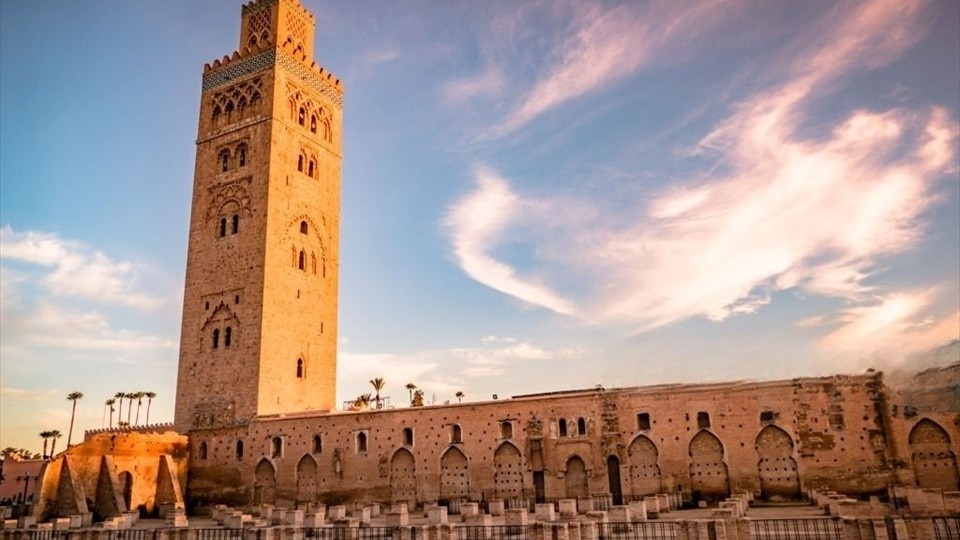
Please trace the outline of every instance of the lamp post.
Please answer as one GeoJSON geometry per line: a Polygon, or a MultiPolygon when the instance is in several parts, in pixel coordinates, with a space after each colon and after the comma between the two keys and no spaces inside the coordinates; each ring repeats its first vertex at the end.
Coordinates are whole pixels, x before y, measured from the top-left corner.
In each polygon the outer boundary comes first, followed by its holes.
{"type": "Polygon", "coordinates": [[[21,498],[21,502],[25,504],[27,501],[27,496],[29,483],[31,479],[36,479],[40,476],[38,475],[31,476],[28,472],[24,474],[16,477],[17,482],[22,481],[24,482],[23,492],[21,498]]]}

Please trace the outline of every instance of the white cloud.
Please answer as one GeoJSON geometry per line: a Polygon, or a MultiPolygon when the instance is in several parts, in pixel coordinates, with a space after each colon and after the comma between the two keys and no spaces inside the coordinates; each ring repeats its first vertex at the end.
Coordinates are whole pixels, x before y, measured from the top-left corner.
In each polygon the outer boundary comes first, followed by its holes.
{"type": "MultiPolygon", "coordinates": [[[[701,140],[694,151],[721,163],[708,173],[629,205],[618,199],[616,212],[591,200],[537,198],[518,194],[505,179],[483,169],[477,173],[477,188],[452,206],[446,220],[456,260],[464,272],[481,283],[536,305],[592,321],[619,321],[642,331],[700,315],[718,321],[735,314],[753,313],[771,301],[773,292],[796,288],[812,294],[862,301],[883,293],[867,283],[892,256],[914,248],[924,236],[923,215],[936,200],[937,181],[955,165],[958,127],[945,110],[854,110],[832,127],[808,136],[811,104],[841,86],[843,75],[887,64],[918,40],[916,3],[854,3],[832,14],[806,49],[796,49],[794,59],[777,59],[790,67],[780,81],[747,98],[701,140]],[[491,255],[499,246],[520,235],[534,239],[531,253],[544,274],[582,278],[572,300],[544,281],[518,278],[514,269],[491,255]]],[[[551,85],[574,75],[559,70],[556,80],[531,95],[515,115],[519,124],[575,93],[550,92],[551,85]]],[[[616,58],[615,30],[597,38],[616,58]]],[[[591,78],[601,83],[614,75],[601,63],[591,78]]],[[[622,23],[598,20],[596,28],[622,23]]],[[[594,88],[571,83],[568,88],[594,88]]]]}
{"type": "Polygon", "coordinates": [[[487,169],[480,168],[476,171],[477,189],[448,210],[444,223],[450,232],[455,257],[463,270],[479,282],[535,305],[542,306],[562,314],[573,314],[577,309],[572,303],[533,279],[519,276],[513,268],[490,255],[490,250],[511,223],[523,209],[521,199],[512,192],[506,182],[495,173],[487,169]]]}
{"type": "Polygon", "coordinates": [[[477,97],[486,97],[498,95],[504,84],[504,78],[500,70],[494,67],[490,67],[482,72],[474,75],[446,82],[441,89],[441,94],[448,103],[457,104],[465,102],[477,97]]]}
{"type": "Polygon", "coordinates": [[[56,295],[82,298],[104,303],[124,305],[141,309],[152,309],[164,304],[164,299],[137,291],[137,280],[146,269],[129,262],[114,262],[101,252],[91,250],[80,243],[63,239],[55,234],[34,231],[16,232],[8,225],[0,229],[0,259],[54,268],[42,278],[41,283],[56,295]]]}
{"type": "Polygon", "coordinates": [[[59,394],[59,390],[54,389],[50,390],[37,390],[8,387],[0,387],[0,396],[6,400],[27,401],[38,401],[50,398],[59,394]]]}

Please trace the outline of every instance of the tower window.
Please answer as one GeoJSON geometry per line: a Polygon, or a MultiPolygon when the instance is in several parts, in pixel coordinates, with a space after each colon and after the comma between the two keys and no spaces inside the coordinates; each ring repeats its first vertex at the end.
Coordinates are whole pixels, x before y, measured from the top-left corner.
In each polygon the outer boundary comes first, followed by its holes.
{"type": "Polygon", "coordinates": [[[460,425],[455,424],[451,426],[451,443],[462,443],[462,429],[460,425]]]}
{"type": "Polygon", "coordinates": [[[223,237],[226,235],[226,231],[227,223],[226,218],[221,218],[219,225],[218,233],[219,237],[223,237]]]}
{"type": "Polygon", "coordinates": [[[312,178],[314,177],[315,171],[315,163],[312,159],[309,161],[308,168],[308,175],[312,178]]]}
{"type": "Polygon", "coordinates": [[[505,439],[509,439],[513,437],[513,430],[512,425],[510,421],[503,421],[500,426],[501,430],[501,438],[505,439]]]}
{"type": "Polygon", "coordinates": [[[236,214],[232,216],[232,234],[236,234],[238,233],[239,223],[239,215],[236,214]]]}
{"type": "Polygon", "coordinates": [[[226,347],[230,347],[231,343],[232,335],[232,328],[228,326],[225,330],[224,337],[224,346],[226,347]]]}
{"type": "Polygon", "coordinates": [[[281,458],[283,451],[283,441],[281,437],[273,437],[271,444],[271,457],[276,458],[281,458]]]}
{"type": "Polygon", "coordinates": [[[237,440],[235,447],[235,454],[237,461],[241,461],[243,458],[244,449],[244,445],[242,440],[237,440]]]}
{"type": "Polygon", "coordinates": [[[308,234],[309,228],[308,223],[305,221],[301,221],[300,228],[300,233],[303,234],[308,234]]]}
{"type": "Polygon", "coordinates": [[[710,428],[711,423],[710,422],[710,418],[708,413],[702,411],[697,413],[697,424],[699,429],[706,429],[710,428]]]}
{"type": "Polygon", "coordinates": [[[247,150],[245,145],[241,145],[238,150],[238,167],[244,167],[246,164],[247,150]]]}
{"type": "Polygon", "coordinates": [[[305,123],[305,109],[302,107],[299,108],[298,121],[299,125],[303,126],[305,123]]]}
{"type": "Polygon", "coordinates": [[[304,370],[304,363],[302,359],[298,359],[297,362],[296,375],[298,379],[302,379],[305,375],[304,370]]]}
{"type": "Polygon", "coordinates": [[[359,432],[356,437],[356,448],[357,453],[363,453],[367,452],[367,435],[363,432],[359,432]]]}
{"type": "Polygon", "coordinates": [[[299,253],[298,260],[298,269],[300,270],[304,270],[305,268],[305,253],[302,249],[299,253]]]}
{"type": "Polygon", "coordinates": [[[640,413],[637,415],[638,429],[641,430],[647,430],[651,429],[650,417],[649,413],[640,413]]]}
{"type": "Polygon", "coordinates": [[[220,330],[218,329],[214,329],[212,335],[212,347],[213,349],[217,349],[219,345],[220,330]]]}
{"type": "Polygon", "coordinates": [[[313,448],[312,453],[322,453],[322,440],[321,435],[318,434],[313,436],[313,448]]]}
{"type": "Polygon", "coordinates": [[[207,446],[206,442],[201,442],[198,449],[198,458],[201,460],[206,460],[207,458],[207,446]]]}
{"type": "Polygon", "coordinates": [[[580,417],[577,421],[577,425],[578,435],[582,436],[586,435],[586,424],[584,418],[580,417]]]}
{"type": "Polygon", "coordinates": [[[403,429],[403,444],[408,446],[412,446],[414,441],[413,429],[408,427],[403,429]]]}
{"type": "Polygon", "coordinates": [[[298,156],[298,163],[297,168],[298,172],[303,172],[304,168],[304,158],[301,154],[301,156],[298,156]]]}
{"type": "Polygon", "coordinates": [[[760,415],[760,421],[764,423],[772,423],[774,420],[774,416],[775,416],[773,411],[762,411],[760,415]]]}
{"type": "Polygon", "coordinates": [[[315,115],[311,115],[310,128],[311,133],[316,133],[317,129],[317,120],[315,115]]]}
{"type": "Polygon", "coordinates": [[[559,436],[562,437],[567,437],[567,423],[565,419],[560,419],[558,423],[559,432],[559,436]]]}

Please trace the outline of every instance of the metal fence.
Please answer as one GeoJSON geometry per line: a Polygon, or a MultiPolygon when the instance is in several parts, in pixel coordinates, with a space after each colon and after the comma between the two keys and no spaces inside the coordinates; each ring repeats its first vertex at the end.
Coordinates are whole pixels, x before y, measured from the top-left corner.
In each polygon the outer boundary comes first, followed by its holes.
{"type": "Polygon", "coordinates": [[[842,532],[839,518],[811,518],[807,519],[763,519],[751,520],[752,536],[754,540],[842,540],[842,532]]]}
{"type": "Polygon", "coordinates": [[[599,540],[671,540],[677,537],[680,522],[672,521],[645,521],[643,522],[619,523],[605,523],[597,524],[599,540]]]}
{"type": "Polygon", "coordinates": [[[936,540],[960,540],[960,517],[937,517],[932,519],[933,522],[934,536],[936,540]]]}

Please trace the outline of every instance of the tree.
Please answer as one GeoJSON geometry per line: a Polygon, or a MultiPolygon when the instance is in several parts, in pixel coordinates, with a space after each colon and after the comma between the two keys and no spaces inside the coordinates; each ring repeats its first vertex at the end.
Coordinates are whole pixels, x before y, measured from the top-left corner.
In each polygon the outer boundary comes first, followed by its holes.
{"type": "Polygon", "coordinates": [[[423,398],[424,394],[422,390],[417,389],[413,394],[411,402],[411,407],[421,407],[424,405],[423,398]]]}
{"type": "Polygon", "coordinates": [[[43,451],[42,455],[44,459],[47,457],[48,442],[51,435],[51,431],[43,431],[38,434],[43,440],[43,451]]]}
{"type": "Polygon", "coordinates": [[[458,403],[462,403],[462,399],[465,395],[463,391],[458,391],[455,393],[455,397],[458,399],[458,403]]]}
{"type": "Polygon", "coordinates": [[[131,392],[129,393],[125,393],[124,396],[128,401],[128,406],[127,425],[130,425],[132,413],[132,402],[135,397],[135,393],[131,392]]]}
{"type": "Polygon", "coordinates": [[[137,410],[136,417],[134,425],[139,425],[139,415],[142,404],[142,400],[145,396],[145,392],[139,391],[134,393],[134,397],[137,401],[137,410]]]}
{"type": "Polygon", "coordinates": [[[84,397],[82,393],[78,391],[70,393],[67,397],[67,400],[72,401],[72,408],[70,426],[68,433],[68,439],[67,443],[68,449],[71,444],[72,434],[75,416],[76,402],[84,397]]]}
{"type": "Polygon", "coordinates": [[[380,391],[384,388],[385,384],[385,379],[381,377],[378,377],[374,379],[369,381],[375,390],[375,396],[376,408],[378,409],[382,408],[382,404],[380,395],[380,391]]]}
{"type": "Polygon", "coordinates": [[[369,408],[372,398],[371,394],[366,393],[358,396],[354,401],[353,405],[355,409],[369,408]]]}
{"type": "Polygon", "coordinates": [[[149,391],[144,393],[145,397],[147,397],[148,401],[147,409],[146,414],[146,424],[149,425],[149,418],[152,401],[157,395],[155,392],[149,391]]]}
{"type": "Polygon", "coordinates": [[[114,399],[119,400],[117,417],[118,423],[122,418],[122,408],[123,400],[125,397],[125,393],[119,392],[114,395],[114,399]]]}
{"type": "Polygon", "coordinates": [[[113,399],[109,399],[105,402],[109,409],[109,415],[110,413],[109,422],[109,428],[112,429],[113,427],[113,414],[115,410],[113,406],[117,400],[113,399]]]}
{"type": "Polygon", "coordinates": [[[412,405],[413,399],[413,391],[417,388],[415,384],[411,382],[406,384],[405,388],[409,390],[408,391],[411,403],[412,405]]]}
{"type": "Polygon", "coordinates": [[[63,434],[57,430],[53,430],[49,433],[52,440],[50,455],[51,459],[55,455],[55,451],[56,443],[57,439],[61,438],[63,434]]]}
{"type": "Polygon", "coordinates": [[[7,447],[0,451],[0,455],[5,461],[8,457],[12,458],[14,457],[21,460],[40,459],[40,455],[23,448],[7,447]]]}

